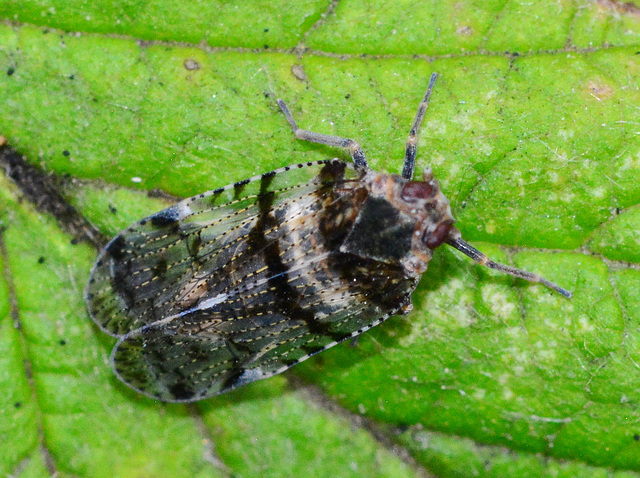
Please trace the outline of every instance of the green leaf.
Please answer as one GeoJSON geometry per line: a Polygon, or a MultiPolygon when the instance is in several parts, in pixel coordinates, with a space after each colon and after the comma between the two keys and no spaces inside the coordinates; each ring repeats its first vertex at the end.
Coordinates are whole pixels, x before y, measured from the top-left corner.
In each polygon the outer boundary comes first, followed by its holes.
{"type": "Polygon", "coordinates": [[[445,246],[437,252],[414,297],[414,313],[389,320],[352,343],[339,345],[285,374],[189,407],[156,403],[128,389],[112,373],[107,360],[114,341],[93,327],[84,307],[83,290],[97,251],[71,241],[51,216],[38,212],[7,179],[0,182],[0,260],[3,270],[0,297],[0,474],[16,476],[351,476],[636,476],[640,470],[639,364],[640,263],[640,138],[637,118],[640,16],[638,7],[610,2],[311,2],[148,2],[0,1],[0,62],[1,134],[33,164],[70,179],[62,191],[78,209],[108,236],[169,203],[147,193],[157,190],[186,197],[289,164],[336,156],[349,159],[345,152],[296,140],[275,105],[275,97],[286,99],[301,128],[358,139],[374,168],[398,173],[408,130],[431,73],[440,73],[420,135],[417,167],[433,166],[465,238],[497,260],[541,274],[575,292],[570,301],[543,288],[488,271],[445,246]]]}

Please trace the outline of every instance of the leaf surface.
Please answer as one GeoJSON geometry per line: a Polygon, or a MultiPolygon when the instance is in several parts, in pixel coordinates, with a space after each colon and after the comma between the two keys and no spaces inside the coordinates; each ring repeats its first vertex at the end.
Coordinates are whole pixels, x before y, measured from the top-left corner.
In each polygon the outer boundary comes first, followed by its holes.
{"type": "Polygon", "coordinates": [[[344,151],[296,141],[274,101],[283,97],[302,128],[358,139],[374,168],[398,173],[409,127],[432,71],[440,73],[419,138],[418,169],[432,165],[465,238],[497,260],[539,273],[575,292],[569,301],[541,287],[492,273],[445,247],[438,251],[414,296],[414,313],[391,320],[359,338],[356,346],[344,342],[287,373],[190,407],[160,404],[139,396],[118,382],[107,364],[113,341],[90,323],[82,294],[96,252],[85,244],[74,244],[50,215],[39,213],[7,179],[0,182],[1,257],[0,308],[0,474],[27,476],[312,476],[636,476],[640,470],[639,366],[640,280],[640,137],[638,133],[640,9],[613,2],[342,2],[208,2],[195,5],[177,2],[0,1],[0,62],[1,134],[32,164],[68,179],[63,191],[70,202],[108,236],[170,203],[147,193],[159,190],[183,198],[290,164],[332,157],[349,158],[344,151]]]}

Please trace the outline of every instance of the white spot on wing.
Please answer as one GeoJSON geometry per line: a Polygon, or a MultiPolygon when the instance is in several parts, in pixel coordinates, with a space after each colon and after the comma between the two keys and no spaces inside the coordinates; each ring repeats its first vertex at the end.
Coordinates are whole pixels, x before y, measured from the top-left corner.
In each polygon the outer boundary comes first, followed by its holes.
{"type": "Polygon", "coordinates": [[[177,203],[175,206],[180,219],[182,219],[191,215],[192,214],[192,210],[188,204],[184,200],[183,202],[177,203]]]}
{"type": "Polygon", "coordinates": [[[248,369],[244,371],[242,375],[240,375],[234,385],[237,387],[246,384],[253,382],[260,379],[264,377],[264,373],[261,368],[255,368],[253,369],[248,369]]]}
{"type": "Polygon", "coordinates": [[[216,296],[205,300],[201,302],[195,307],[189,310],[191,311],[200,310],[204,310],[212,308],[216,305],[222,303],[227,299],[228,295],[225,293],[221,293],[216,296]]]}
{"type": "Polygon", "coordinates": [[[212,298],[207,299],[199,303],[194,307],[188,309],[181,312],[180,313],[163,320],[160,322],[167,322],[177,318],[185,316],[197,311],[206,310],[213,308],[214,306],[223,302],[227,299],[228,295],[225,293],[221,293],[216,296],[212,298]]]}

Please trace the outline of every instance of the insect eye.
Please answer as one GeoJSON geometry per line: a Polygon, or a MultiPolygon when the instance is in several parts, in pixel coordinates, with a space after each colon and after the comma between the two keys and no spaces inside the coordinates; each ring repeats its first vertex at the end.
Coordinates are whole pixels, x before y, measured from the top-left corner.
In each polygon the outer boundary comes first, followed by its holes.
{"type": "Polygon", "coordinates": [[[452,226],[451,222],[447,221],[439,224],[433,231],[429,233],[425,232],[422,239],[426,246],[431,249],[434,249],[438,247],[444,242],[448,235],[450,231],[452,226]]]}
{"type": "Polygon", "coordinates": [[[434,193],[434,187],[430,183],[419,181],[411,181],[406,183],[403,187],[401,195],[402,199],[412,202],[419,199],[427,199],[433,197],[434,193]]]}

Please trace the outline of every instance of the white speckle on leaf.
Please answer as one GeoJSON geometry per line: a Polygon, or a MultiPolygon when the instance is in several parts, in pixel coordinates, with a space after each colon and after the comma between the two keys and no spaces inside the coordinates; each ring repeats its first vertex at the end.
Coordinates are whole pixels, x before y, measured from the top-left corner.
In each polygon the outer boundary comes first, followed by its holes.
{"type": "Polygon", "coordinates": [[[482,400],[485,398],[486,394],[486,390],[484,389],[477,389],[473,392],[472,396],[476,399],[478,400],[482,400]]]}
{"type": "Polygon", "coordinates": [[[493,153],[494,149],[493,144],[482,139],[475,139],[474,142],[474,146],[478,151],[478,152],[487,156],[489,156],[493,153]]]}
{"type": "Polygon", "coordinates": [[[447,160],[444,155],[440,154],[436,154],[431,156],[429,160],[429,164],[432,166],[437,166],[442,165],[447,163],[447,160]]]}
{"type": "Polygon", "coordinates": [[[547,174],[548,177],[552,184],[558,184],[560,177],[556,171],[549,171],[547,174]]]}
{"type": "Polygon", "coordinates": [[[503,292],[495,291],[498,286],[490,285],[482,288],[482,292],[483,300],[489,304],[494,317],[507,317],[513,313],[515,309],[514,303],[510,301],[507,295],[503,292]]]}
{"type": "MultiPolygon", "coordinates": [[[[519,365],[512,367],[512,369],[513,371],[516,376],[523,376],[525,371],[525,369],[523,366],[519,365]]],[[[522,355],[524,355],[523,353],[522,355]]]]}
{"type": "Polygon", "coordinates": [[[558,135],[561,139],[566,140],[570,139],[568,138],[573,138],[575,134],[576,133],[572,130],[559,129],[558,131],[558,135]]]}
{"type": "Polygon", "coordinates": [[[540,359],[546,361],[554,361],[556,358],[556,354],[554,348],[556,345],[555,341],[548,344],[544,343],[540,341],[536,343],[537,350],[537,354],[540,359]]]}
{"type": "Polygon", "coordinates": [[[484,228],[486,232],[490,234],[494,234],[497,230],[497,226],[494,220],[490,219],[484,224],[484,228]]]}
{"type": "Polygon", "coordinates": [[[596,329],[595,328],[591,321],[588,317],[584,316],[583,316],[578,319],[579,326],[580,324],[580,329],[584,332],[592,332],[596,329]]]}
{"type": "Polygon", "coordinates": [[[619,171],[624,171],[632,169],[640,169],[640,151],[634,157],[630,155],[625,157],[623,161],[621,166],[619,167],[619,171]]]}
{"type": "MultiPolygon", "coordinates": [[[[426,126],[426,130],[430,132],[430,135],[437,136],[444,136],[447,130],[446,123],[442,121],[432,120],[428,121],[426,126]]],[[[425,140],[426,142],[426,137],[425,140]]]]}

